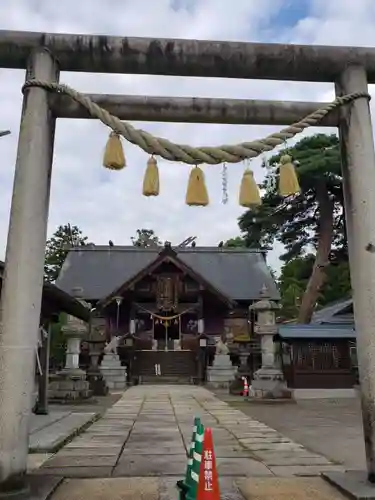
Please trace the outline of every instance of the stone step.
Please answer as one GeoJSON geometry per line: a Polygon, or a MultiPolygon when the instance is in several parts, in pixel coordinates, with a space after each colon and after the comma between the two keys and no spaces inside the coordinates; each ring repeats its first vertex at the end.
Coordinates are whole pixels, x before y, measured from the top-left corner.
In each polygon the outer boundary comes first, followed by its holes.
{"type": "MultiPolygon", "coordinates": [[[[168,377],[189,377],[195,374],[195,372],[189,371],[173,371],[175,372],[161,370],[161,376],[168,377]]],[[[139,376],[147,377],[151,377],[156,376],[155,371],[149,372],[145,371],[139,373],[139,376]]]]}
{"type": "MultiPolygon", "coordinates": [[[[195,366],[196,365],[191,364],[179,363],[170,364],[162,363],[157,363],[166,368],[172,369],[177,368],[191,368],[195,366]]],[[[155,366],[155,363],[151,364],[147,364],[139,365],[139,367],[140,369],[145,368],[147,369],[155,366]]]]}
{"type": "Polygon", "coordinates": [[[134,373],[144,378],[152,377],[150,380],[154,380],[158,383],[166,383],[166,378],[171,379],[171,384],[175,380],[179,383],[188,383],[191,377],[196,374],[196,366],[191,352],[181,351],[155,351],[151,352],[144,352],[140,353],[134,368],[134,373]],[[156,376],[155,371],[155,364],[160,365],[161,376],[165,382],[160,382],[160,376],[156,376]],[[177,381],[182,378],[183,382],[177,381]]]}
{"type": "Polygon", "coordinates": [[[140,380],[140,384],[147,385],[164,385],[162,384],[169,385],[190,385],[192,382],[191,377],[187,376],[188,377],[174,376],[176,377],[170,376],[141,376],[140,380]]]}
{"type": "Polygon", "coordinates": [[[160,360],[156,359],[151,361],[150,360],[144,361],[138,363],[138,366],[151,366],[155,364],[160,364],[166,366],[193,366],[196,364],[192,361],[179,359],[174,360],[172,359],[165,360],[161,359],[160,360]]]}
{"type": "Polygon", "coordinates": [[[139,363],[138,365],[141,369],[141,367],[145,367],[154,366],[155,364],[159,364],[163,366],[169,367],[173,367],[178,366],[183,367],[181,366],[190,367],[195,366],[195,363],[190,363],[176,360],[175,362],[163,362],[163,361],[152,363],[139,363]]]}
{"type": "MultiPolygon", "coordinates": [[[[177,366],[166,366],[162,364],[160,364],[161,369],[172,371],[183,371],[181,370],[189,371],[196,367],[177,366]]],[[[144,367],[140,367],[140,370],[149,371],[153,371],[155,370],[155,366],[153,364],[152,366],[144,367]]]]}
{"type": "MultiPolygon", "coordinates": [[[[194,368],[196,368],[194,366],[178,365],[165,365],[161,363],[160,365],[161,369],[172,371],[183,371],[181,370],[189,371],[194,368]]],[[[148,366],[144,366],[140,367],[140,370],[144,370],[151,371],[155,370],[155,365],[152,365],[148,366]]]]}

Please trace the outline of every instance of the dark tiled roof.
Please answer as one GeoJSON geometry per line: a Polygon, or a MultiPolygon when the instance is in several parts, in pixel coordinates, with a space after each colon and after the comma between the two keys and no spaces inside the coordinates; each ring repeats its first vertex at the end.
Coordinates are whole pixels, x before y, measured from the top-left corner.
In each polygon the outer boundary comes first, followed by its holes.
{"type": "MultiPolygon", "coordinates": [[[[102,299],[140,272],[144,268],[156,259],[161,249],[157,248],[142,248],[131,246],[86,246],[72,249],[68,254],[56,284],[66,292],[71,293],[74,287],[82,287],[87,300],[102,299]]],[[[262,254],[258,251],[246,249],[230,249],[214,247],[173,247],[178,258],[223,294],[234,300],[251,300],[259,298],[261,288],[266,285],[273,299],[279,299],[279,294],[275,283],[268,269],[262,254]]]]}
{"type": "Polygon", "coordinates": [[[280,325],[278,332],[279,336],[284,339],[331,339],[335,338],[338,339],[342,338],[355,339],[356,335],[354,325],[333,325],[307,324],[309,325],[301,324],[297,324],[293,325],[280,325]]]}
{"type": "MultiPolygon", "coordinates": [[[[89,321],[89,317],[90,315],[88,309],[81,304],[78,300],[52,283],[44,282],[42,300],[42,311],[47,308],[51,313],[52,309],[55,313],[64,312],[74,316],[87,322],[89,321]]],[[[5,265],[4,261],[0,261],[0,290],[1,292],[2,281],[5,265]]]]}
{"type": "Polygon", "coordinates": [[[347,299],[341,300],[330,304],[314,312],[311,323],[342,323],[353,322],[354,318],[353,317],[352,304],[353,302],[351,297],[347,299]]]}

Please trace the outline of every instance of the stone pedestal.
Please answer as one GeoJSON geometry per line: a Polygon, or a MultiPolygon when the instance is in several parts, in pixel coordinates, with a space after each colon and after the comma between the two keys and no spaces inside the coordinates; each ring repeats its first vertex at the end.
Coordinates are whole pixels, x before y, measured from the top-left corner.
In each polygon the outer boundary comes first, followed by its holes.
{"type": "Polygon", "coordinates": [[[86,374],[81,370],[77,370],[75,374],[70,370],[65,370],[65,369],[50,377],[48,396],[52,403],[67,403],[90,399],[92,395],[92,391],[90,390],[88,381],[86,379],[86,374]]]}
{"type": "Polygon", "coordinates": [[[107,386],[110,391],[114,390],[117,391],[125,390],[127,384],[126,367],[122,366],[118,354],[110,353],[106,353],[103,358],[100,368],[101,374],[102,374],[107,386]]]}
{"type": "Polygon", "coordinates": [[[261,399],[292,399],[292,392],[287,386],[282,371],[276,368],[268,367],[262,367],[254,373],[253,379],[251,383],[251,397],[261,399]]]}
{"type": "Polygon", "coordinates": [[[229,354],[220,354],[216,353],[212,366],[207,367],[207,378],[208,384],[214,388],[229,388],[230,384],[235,378],[236,372],[236,368],[232,365],[229,354]]]}

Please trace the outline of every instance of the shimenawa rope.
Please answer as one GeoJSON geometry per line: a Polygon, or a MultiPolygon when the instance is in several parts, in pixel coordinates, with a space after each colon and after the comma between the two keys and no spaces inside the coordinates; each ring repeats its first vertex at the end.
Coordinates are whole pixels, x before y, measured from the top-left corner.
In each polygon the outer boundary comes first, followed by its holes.
{"type": "Polygon", "coordinates": [[[332,102],[310,114],[298,122],[278,132],[261,139],[234,145],[225,145],[214,147],[194,147],[172,143],[167,139],[156,137],[149,133],[140,129],[136,129],[129,123],[122,121],[99,106],[86,96],[66,85],[46,82],[34,79],[26,82],[22,88],[22,92],[33,87],[38,87],[49,91],[67,95],[87,109],[90,115],[98,119],[117,133],[121,135],[129,142],[138,146],[144,151],[152,155],[157,155],[167,160],[181,162],[192,165],[205,164],[237,163],[247,159],[254,158],[265,152],[270,151],[309,127],[317,125],[324,117],[332,111],[359,98],[372,98],[367,92],[356,92],[337,98],[332,102]]]}

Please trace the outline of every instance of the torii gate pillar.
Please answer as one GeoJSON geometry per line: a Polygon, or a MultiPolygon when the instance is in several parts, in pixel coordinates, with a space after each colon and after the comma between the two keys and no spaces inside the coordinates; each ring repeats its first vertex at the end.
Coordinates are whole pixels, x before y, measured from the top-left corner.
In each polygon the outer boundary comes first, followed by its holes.
{"type": "MultiPolygon", "coordinates": [[[[25,91],[21,121],[7,244],[5,272],[1,296],[0,309],[1,320],[0,329],[0,476],[1,493],[8,489],[13,491],[23,487],[27,466],[29,422],[31,413],[35,374],[35,352],[39,327],[43,281],[44,256],[46,240],[54,139],[55,121],[49,109],[46,90],[33,88],[25,91]]],[[[58,80],[58,70],[52,57],[48,51],[41,49],[31,55],[25,79],[34,78],[53,82],[58,80]]]]}
{"type": "MultiPolygon", "coordinates": [[[[375,195],[375,159],[373,133],[368,99],[360,98],[341,110],[341,118],[339,127],[342,152],[342,164],[346,221],[347,229],[351,279],[353,294],[358,359],[361,389],[361,397],[368,480],[375,484],[375,195]]],[[[368,92],[367,77],[365,69],[360,66],[349,66],[342,74],[336,89],[340,95],[360,91],[368,92]]]]}

